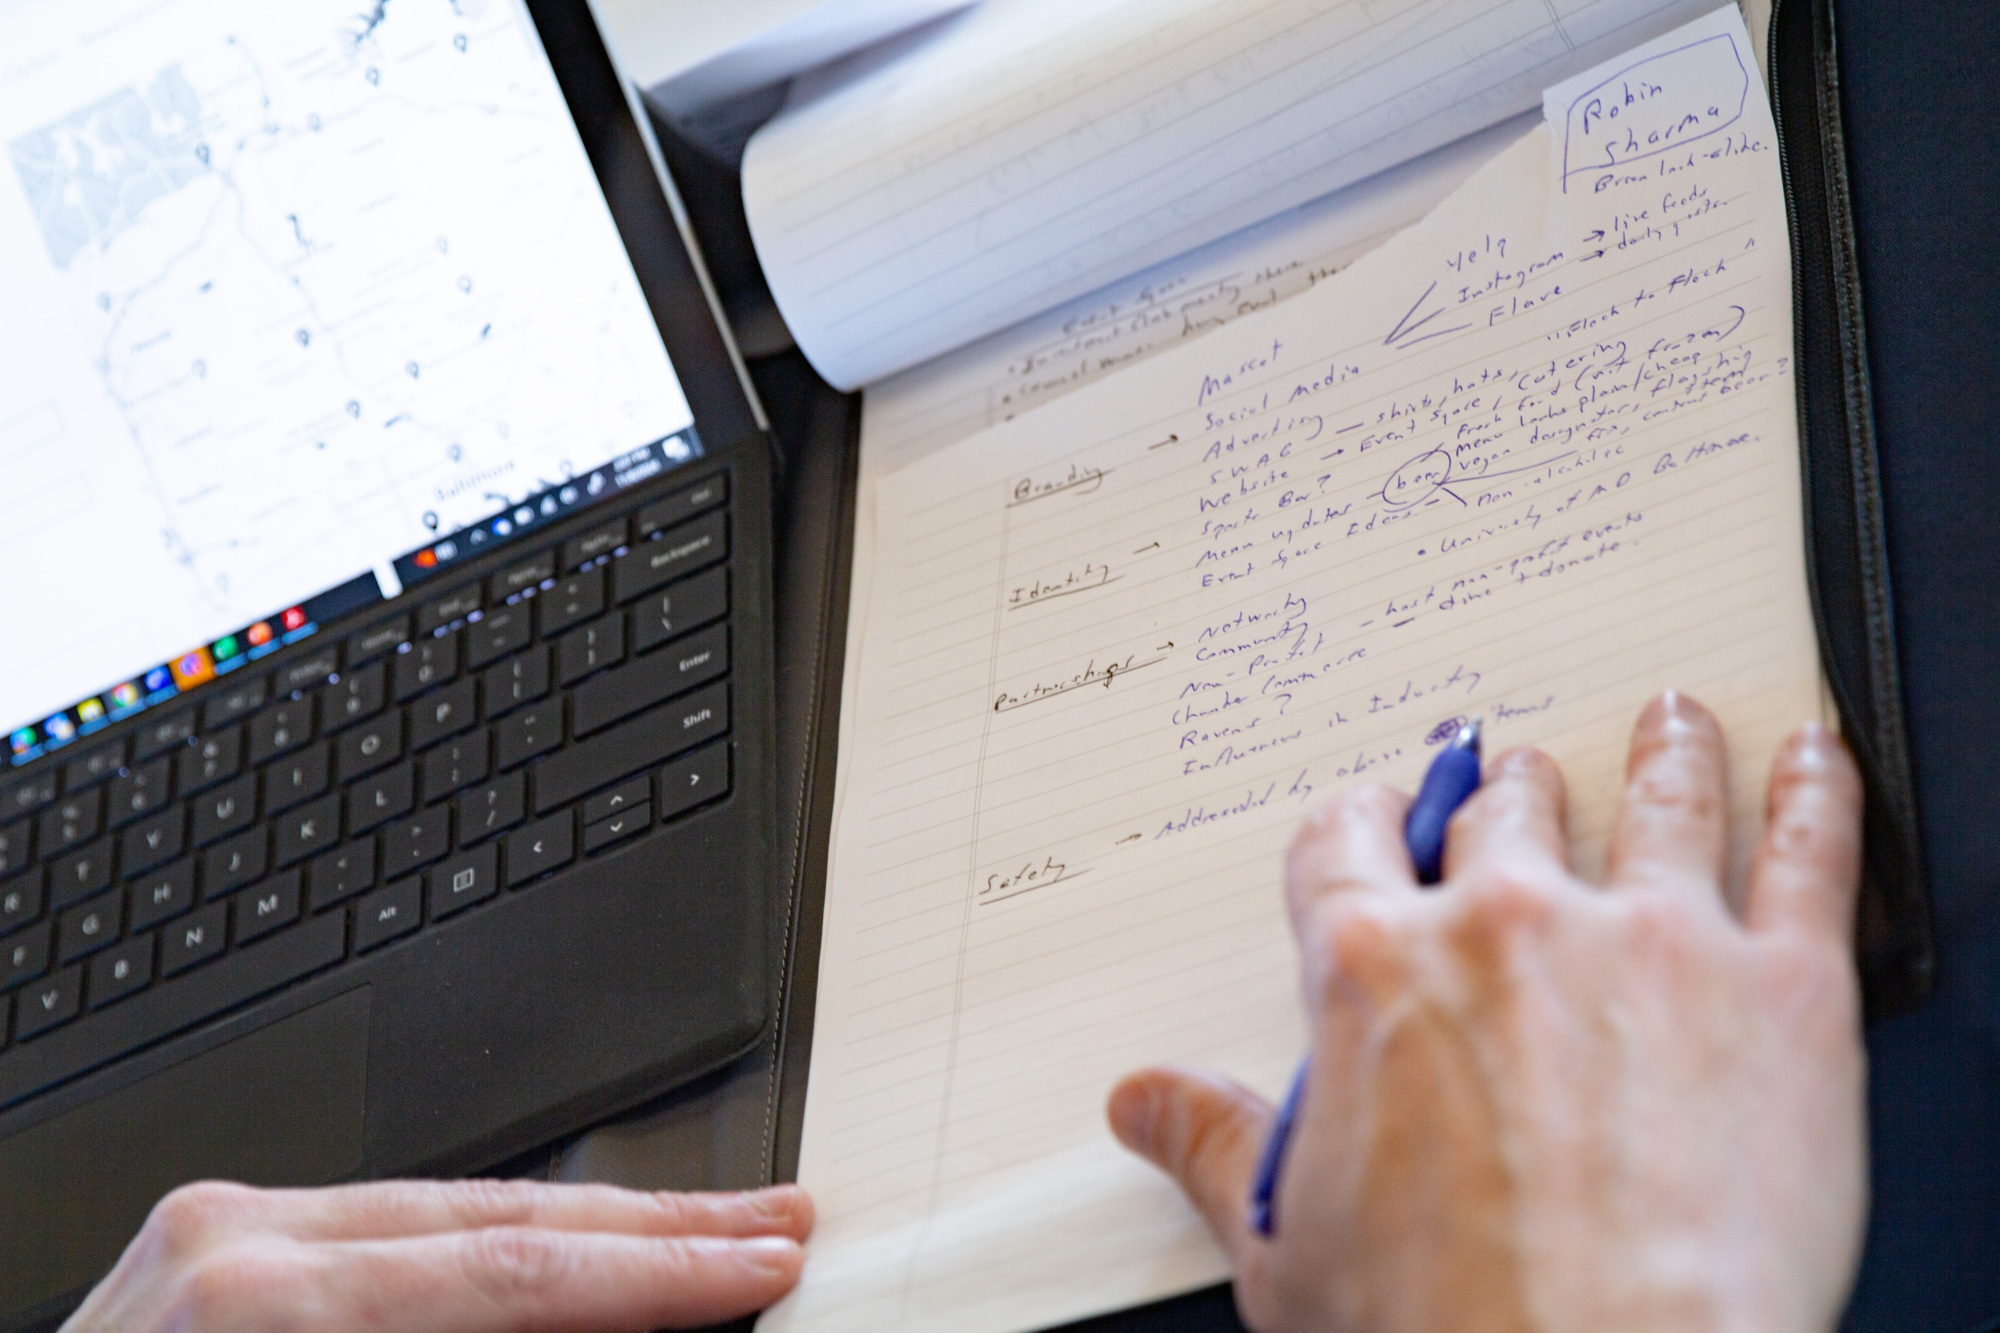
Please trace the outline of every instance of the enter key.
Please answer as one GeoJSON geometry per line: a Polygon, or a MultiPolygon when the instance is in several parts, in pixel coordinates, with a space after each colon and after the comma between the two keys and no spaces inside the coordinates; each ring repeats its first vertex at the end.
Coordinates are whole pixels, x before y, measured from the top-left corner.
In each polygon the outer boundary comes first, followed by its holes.
{"type": "Polygon", "coordinates": [[[728,626],[723,624],[669,645],[628,666],[604,673],[574,692],[574,734],[580,738],[682,692],[725,674],[729,668],[730,643],[728,626]]]}

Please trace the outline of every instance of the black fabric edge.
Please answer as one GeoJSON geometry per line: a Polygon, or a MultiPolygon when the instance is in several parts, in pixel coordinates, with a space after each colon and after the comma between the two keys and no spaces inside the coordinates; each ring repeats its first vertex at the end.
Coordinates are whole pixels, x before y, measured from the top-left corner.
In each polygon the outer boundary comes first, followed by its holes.
{"type": "Polygon", "coordinates": [[[1865,786],[1864,872],[1855,943],[1867,1015],[1872,1020],[1906,1010],[1927,996],[1935,984],[1936,961],[1932,914],[1903,709],[1859,279],[1841,119],[1833,16],[1827,0],[1775,0],[1770,27],[1771,88],[1791,228],[1794,280],[1795,357],[1810,590],[1826,675],[1865,786]]]}

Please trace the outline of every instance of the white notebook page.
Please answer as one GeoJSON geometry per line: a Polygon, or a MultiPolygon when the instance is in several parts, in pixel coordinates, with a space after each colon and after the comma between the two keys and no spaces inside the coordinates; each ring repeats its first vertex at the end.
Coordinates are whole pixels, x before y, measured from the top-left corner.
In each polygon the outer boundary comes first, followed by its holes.
{"type": "Polygon", "coordinates": [[[946,24],[919,43],[859,59],[860,70],[803,99],[752,138],[743,165],[745,203],[761,261],[786,322],[820,372],[843,389],[873,381],[1534,107],[1542,88],[1705,10],[1704,0],[1224,0],[996,0],[946,24]]]}
{"type": "Polygon", "coordinates": [[[1305,808],[1355,780],[1413,784],[1445,723],[1481,711],[1493,744],[1542,744],[1570,773],[1577,860],[1598,865],[1630,719],[1658,688],[1687,688],[1718,709],[1730,733],[1740,861],[1756,828],[1762,772],[1785,732],[1820,709],[1799,522],[1786,220],[1770,118],[1739,16],[1729,9],[1605,70],[1649,91],[1609,122],[1570,105],[1593,76],[1550,93],[1551,116],[1421,224],[1315,289],[911,465],[879,482],[874,593],[862,619],[835,834],[800,1176],[822,1208],[802,1288],[764,1320],[765,1330],[1030,1329],[1212,1282],[1225,1270],[1198,1223],[1163,1180],[1116,1148],[1102,1124],[1102,1098],[1119,1073],[1163,1058],[1213,1064],[1275,1094],[1304,1046],[1278,882],[1279,856],[1305,808]]]}

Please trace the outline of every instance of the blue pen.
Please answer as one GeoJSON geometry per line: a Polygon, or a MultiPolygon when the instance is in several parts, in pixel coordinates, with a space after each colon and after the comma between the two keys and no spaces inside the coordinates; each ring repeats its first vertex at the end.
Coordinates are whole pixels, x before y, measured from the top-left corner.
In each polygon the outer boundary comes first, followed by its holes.
{"type": "MultiPolygon", "coordinates": [[[[1405,840],[1420,883],[1432,885],[1441,879],[1446,827],[1450,818],[1480,786],[1480,718],[1465,723],[1432,762],[1406,819],[1405,840]]],[[[1259,1160],[1250,1201],[1250,1223],[1258,1234],[1268,1237],[1274,1233],[1276,1187],[1311,1064],[1302,1061],[1277,1115],[1259,1160]]]]}

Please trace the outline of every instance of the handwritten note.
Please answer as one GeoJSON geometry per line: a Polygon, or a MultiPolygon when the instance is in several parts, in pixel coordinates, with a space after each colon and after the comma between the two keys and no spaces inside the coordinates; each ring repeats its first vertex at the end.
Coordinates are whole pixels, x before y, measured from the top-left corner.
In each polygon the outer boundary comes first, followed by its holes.
{"type": "Polygon", "coordinates": [[[845,389],[877,380],[1533,108],[1541,89],[1704,11],[1712,0],[1238,0],[1014,0],[980,7],[898,47],[800,82],[793,105],[750,140],[743,167],[746,209],[764,271],[788,325],[821,374],[845,389]]]}
{"type": "Polygon", "coordinates": [[[1730,729],[1740,862],[1756,829],[1760,775],[1786,730],[1820,710],[1799,520],[1786,216],[1768,107],[1755,79],[1727,130],[1611,167],[1611,181],[1568,171],[1578,97],[1626,70],[1697,113],[1740,83],[1748,35],[1729,9],[1550,92],[1539,125],[1418,225],[1313,289],[882,478],[876,498],[875,586],[856,630],[801,1169],[823,1212],[801,1290],[765,1319],[766,1330],[1008,1330],[1041,1327],[1216,1280],[1225,1269],[1197,1222],[1159,1177],[1115,1148],[1101,1122],[1104,1092],[1124,1070],[1164,1058],[1216,1065],[1275,1093],[1303,1047],[1293,957],[1277,891],[1280,854],[1303,812],[1343,785],[1376,779],[1409,786],[1458,718],[1483,713],[1493,743],[1543,745],[1571,775],[1574,854],[1587,872],[1600,862],[1629,722],[1648,695],[1672,684],[1708,700],[1730,729]]]}

